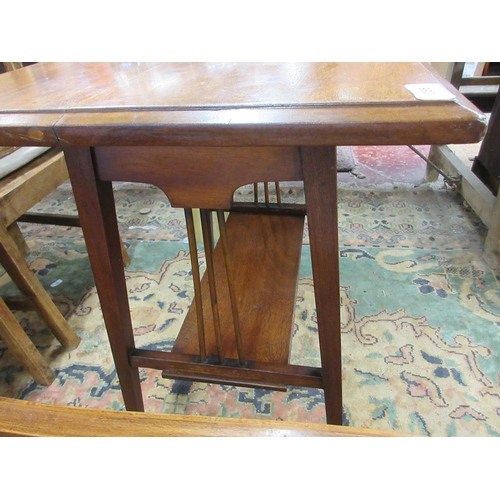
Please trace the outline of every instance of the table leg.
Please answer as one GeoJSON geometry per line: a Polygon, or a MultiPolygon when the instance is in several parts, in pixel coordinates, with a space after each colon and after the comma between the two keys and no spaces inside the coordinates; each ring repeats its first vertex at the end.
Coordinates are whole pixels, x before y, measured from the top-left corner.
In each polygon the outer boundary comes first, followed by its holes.
{"type": "Polygon", "coordinates": [[[116,368],[125,404],[127,410],[144,411],[138,368],[131,367],[129,363],[129,354],[135,347],[124,270],[120,236],[118,231],[112,183],[96,179],[91,149],[84,147],[67,147],[64,151],[75,199],[101,305],[116,368]]]}
{"type": "Polygon", "coordinates": [[[339,273],[338,225],[337,208],[337,171],[335,147],[301,147],[301,155],[306,203],[317,317],[327,423],[332,424],[342,424],[342,381],[341,348],[340,296],[339,273]]]}

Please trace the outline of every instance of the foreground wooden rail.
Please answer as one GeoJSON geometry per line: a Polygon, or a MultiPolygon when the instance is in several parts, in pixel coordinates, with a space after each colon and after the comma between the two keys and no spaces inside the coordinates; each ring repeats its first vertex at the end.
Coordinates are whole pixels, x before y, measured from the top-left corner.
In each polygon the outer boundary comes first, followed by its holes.
{"type": "Polygon", "coordinates": [[[109,436],[124,437],[241,437],[389,437],[398,435],[391,432],[337,426],[333,425],[292,422],[175,415],[128,412],[57,406],[4,398],[0,398],[0,436],[93,437],[109,436]]]}

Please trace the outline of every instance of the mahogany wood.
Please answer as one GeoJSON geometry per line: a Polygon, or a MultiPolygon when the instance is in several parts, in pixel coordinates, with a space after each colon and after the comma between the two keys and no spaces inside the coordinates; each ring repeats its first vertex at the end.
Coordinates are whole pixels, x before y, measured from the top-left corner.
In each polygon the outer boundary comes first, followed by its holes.
{"type": "MultiPolygon", "coordinates": [[[[126,288],[121,261],[111,185],[112,180],[140,181],[158,185],[167,193],[173,205],[187,208],[230,209],[230,192],[243,184],[303,179],[306,195],[322,366],[321,373],[297,373],[298,367],[257,367],[250,377],[264,380],[264,372],[270,372],[272,382],[320,383],[324,388],[328,423],[342,423],[340,318],[335,147],[341,145],[376,145],[470,143],[482,139],[487,119],[450,84],[441,79],[429,66],[418,63],[242,63],[156,63],[132,64],[110,63],[42,63],[0,77],[0,145],[63,145],[125,402],[128,409],[143,410],[137,367],[157,364],[158,370],[184,361],[187,378],[198,355],[135,351],[126,288]],[[419,101],[404,86],[410,83],[440,83],[455,95],[454,101],[419,101]],[[291,379],[282,373],[291,370],[291,379]]],[[[223,377],[234,367],[226,365],[198,364],[223,377]]]]}
{"type": "Polygon", "coordinates": [[[233,321],[235,340],[240,365],[245,364],[245,350],[243,346],[239,308],[237,303],[238,297],[234,273],[233,257],[231,252],[226,224],[225,213],[221,210],[217,210],[217,218],[220,235],[219,245],[221,246],[223,255],[227,280],[227,286],[231,308],[231,314],[233,321]]]}
{"type": "MultiPolygon", "coordinates": [[[[203,240],[205,253],[207,282],[208,282],[208,293],[204,295],[209,297],[208,304],[212,313],[213,336],[214,336],[217,355],[219,362],[224,362],[226,346],[222,338],[222,333],[219,304],[218,289],[216,285],[215,279],[214,246],[214,236],[212,222],[212,215],[210,211],[203,209],[200,212],[202,224],[203,240]]],[[[202,292],[202,301],[203,299],[203,281],[201,288],[202,292]]],[[[207,329],[205,329],[205,335],[207,338],[207,329]]]]}
{"type": "Polygon", "coordinates": [[[282,205],[281,196],[280,186],[279,182],[277,182],[275,183],[275,187],[277,202],[278,206],[280,206],[282,205]]]}
{"type": "Polygon", "coordinates": [[[62,214],[58,215],[46,214],[40,214],[32,212],[28,212],[18,218],[18,222],[30,223],[35,224],[57,225],[71,227],[81,227],[78,216],[68,215],[62,214]]]}
{"type": "Polygon", "coordinates": [[[287,204],[283,203],[279,205],[275,203],[271,203],[267,205],[260,203],[234,202],[230,212],[241,212],[249,214],[288,215],[306,216],[306,208],[304,204],[287,204]]]}
{"type": "Polygon", "coordinates": [[[113,193],[111,182],[96,180],[93,159],[89,148],[65,148],[65,154],[75,199],[80,216],[80,220],[100,300],[103,305],[103,313],[118,375],[127,409],[131,410],[144,411],[138,370],[129,366],[128,355],[135,346],[129,308],[123,261],[117,224],[113,193]]]}
{"type": "Polygon", "coordinates": [[[186,208],[231,209],[233,192],[240,186],[258,181],[274,181],[278,179],[285,181],[298,181],[302,178],[298,148],[283,148],[279,147],[261,148],[255,147],[235,148],[204,147],[196,148],[174,147],[108,147],[94,149],[97,162],[98,176],[101,180],[124,180],[151,183],[162,189],[166,194],[172,206],[186,208]]]}
{"type": "Polygon", "coordinates": [[[220,364],[218,358],[207,358],[207,362],[200,364],[200,356],[173,352],[163,352],[138,349],[133,351],[130,356],[130,362],[132,366],[162,369],[165,376],[181,379],[236,385],[244,387],[252,387],[265,388],[273,390],[286,390],[286,385],[323,388],[322,369],[317,367],[273,363],[258,361],[247,361],[242,368],[237,359],[226,359],[224,364],[220,364]]]}
{"type": "Polygon", "coordinates": [[[217,146],[404,144],[441,144],[479,141],[484,132],[486,123],[478,119],[477,110],[452,86],[440,78],[430,66],[417,63],[291,63],[284,64],[170,63],[143,63],[136,65],[113,63],[41,63],[2,75],[0,82],[0,143],[8,146],[29,144],[64,145],[143,145],[217,146]],[[441,83],[456,95],[456,102],[418,101],[404,86],[409,83],[441,83]]]}
{"type": "Polygon", "coordinates": [[[269,206],[270,202],[269,191],[269,186],[267,182],[265,182],[264,185],[264,189],[265,205],[268,206],[269,206]]]}
{"type": "MultiPolygon", "coordinates": [[[[120,112],[105,114],[66,115],[58,121],[57,137],[52,138],[50,144],[84,145],[88,143],[103,145],[116,145],[223,146],[295,146],[301,144],[313,146],[330,145],[382,145],[471,143],[480,141],[484,133],[486,123],[475,114],[476,108],[470,105],[471,110],[459,107],[454,103],[426,103],[418,107],[410,103],[397,105],[337,106],[318,108],[221,110],[181,111],[143,111],[134,117],[134,124],[141,132],[132,134],[126,124],[130,114],[120,112]],[[96,128],[90,126],[97,120],[96,128]]],[[[27,139],[20,135],[23,129],[16,120],[16,135],[11,131],[10,141],[17,137],[16,144],[32,143],[32,137],[27,139]]],[[[41,145],[50,132],[45,129],[39,132],[41,145]]]]}
{"type": "MultiPolygon", "coordinates": [[[[229,216],[226,224],[227,230],[228,249],[233,265],[233,280],[246,359],[274,363],[288,363],[299,265],[302,245],[304,218],[298,216],[253,215],[234,213],[229,216]]],[[[215,281],[218,294],[218,302],[225,352],[228,358],[238,358],[232,311],[221,241],[214,252],[215,281]]],[[[172,352],[199,355],[196,309],[192,306],[189,311],[172,350],[172,352]]],[[[202,293],[207,354],[212,357],[217,355],[210,301],[208,273],[202,279],[202,293]]]]}
{"type": "Polygon", "coordinates": [[[160,109],[187,110],[209,109],[292,108],[307,105],[311,107],[343,105],[414,105],[416,100],[404,86],[409,83],[439,83],[453,89],[451,85],[440,78],[432,67],[418,63],[146,63],[104,63],[41,63],[2,76],[4,90],[0,97],[0,108],[10,112],[29,113],[37,109],[44,113],[59,112],[94,112],[102,109],[135,112],[139,109],[156,110],[160,109]],[[376,84],[383,81],[384,85],[376,84]]]}
{"type": "Polygon", "coordinates": [[[312,265],[321,360],[323,371],[326,413],[330,423],[342,424],[342,388],[340,294],[338,246],[338,231],[325,228],[337,228],[337,182],[336,149],[331,147],[303,147],[301,152],[307,210],[308,226],[312,265]]]}
{"type": "Polygon", "coordinates": [[[198,253],[193,213],[191,209],[185,209],[185,217],[187,229],[190,256],[193,281],[194,295],[192,305],[196,311],[196,315],[198,339],[198,350],[201,362],[205,362],[206,358],[206,350],[205,333],[202,296],[201,283],[198,253]]]}

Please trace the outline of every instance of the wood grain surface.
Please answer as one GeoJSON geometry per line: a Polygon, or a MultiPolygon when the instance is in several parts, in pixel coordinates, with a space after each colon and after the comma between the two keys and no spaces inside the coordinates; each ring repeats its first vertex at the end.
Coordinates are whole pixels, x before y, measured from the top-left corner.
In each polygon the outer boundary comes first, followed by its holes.
{"type": "Polygon", "coordinates": [[[441,79],[429,65],[418,63],[41,63],[0,75],[0,145],[20,145],[257,145],[427,144],[477,142],[483,135],[486,122],[482,114],[447,82],[441,79]],[[415,98],[404,86],[413,83],[440,83],[455,95],[455,101],[422,101],[415,98]]]}
{"type": "MultiPolygon", "coordinates": [[[[230,253],[232,258],[234,283],[246,358],[252,360],[288,364],[299,263],[301,254],[304,221],[303,217],[264,215],[230,214],[227,225],[230,253]]],[[[216,284],[221,325],[224,338],[225,355],[230,358],[238,357],[226,274],[220,242],[215,252],[216,284]]],[[[199,354],[196,315],[195,309],[191,307],[172,350],[179,353],[199,354]]],[[[207,273],[201,283],[207,351],[208,356],[217,356],[214,335],[207,273]]]]}
{"type": "Polygon", "coordinates": [[[307,423],[209,417],[172,415],[114,411],[49,405],[0,397],[0,436],[10,436],[97,437],[101,436],[126,437],[296,437],[402,437],[396,433],[366,429],[307,423]]]}

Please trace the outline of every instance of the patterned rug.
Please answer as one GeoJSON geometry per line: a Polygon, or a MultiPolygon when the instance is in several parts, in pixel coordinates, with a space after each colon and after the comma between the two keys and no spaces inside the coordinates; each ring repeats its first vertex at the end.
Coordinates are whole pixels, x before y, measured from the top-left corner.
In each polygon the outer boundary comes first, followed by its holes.
{"type": "MultiPolygon", "coordinates": [[[[498,279],[481,258],[486,229],[457,193],[437,186],[375,188],[346,185],[340,185],[339,220],[343,330],[342,334],[345,425],[431,436],[496,436],[500,434],[500,288],[498,279]]],[[[62,349],[34,312],[20,312],[15,314],[56,373],[57,379],[49,388],[36,384],[0,342],[0,396],[64,405],[124,410],[123,403],[80,228],[21,225],[31,250],[29,263],[83,342],[73,352],[62,349]]],[[[193,296],[183,211],[172,209],[163,193],[153,186],[117,182],[115,192],[120,231],[132,259],[126,273],[137,346],[168,350],[172,345],[193,296]]],[[[315,422],[325,422],[322,390],[296,387],[280,392],[162,379],[159,371],[143,369],[141,375],[146,411],[152,412],[315,422]]],[[[295,315],[292,350],[292,362],[320,366],[307,231],[306,226],[295,315]]],[[[35,208],[39,211],[75,213],[70,186],[66,183],[35,208]]],[[[303,199],[303,188],[298,184],[282,186],[283,201],[303,199]]],[[[1,295],[18,293],[5,273],[0,276],[1,295]]],[[[241,196],[250,195],[243,187],[241,196]]]]}

